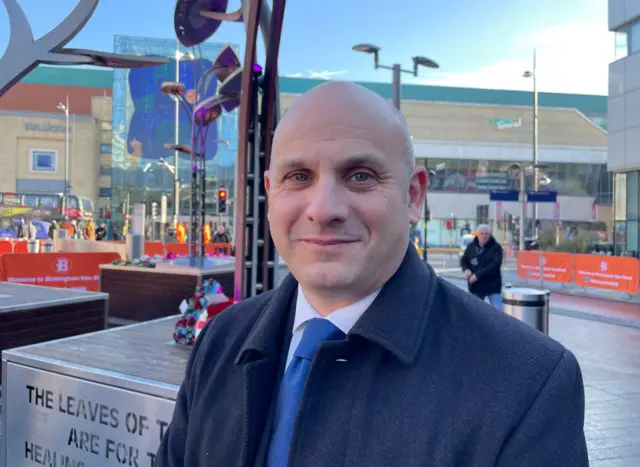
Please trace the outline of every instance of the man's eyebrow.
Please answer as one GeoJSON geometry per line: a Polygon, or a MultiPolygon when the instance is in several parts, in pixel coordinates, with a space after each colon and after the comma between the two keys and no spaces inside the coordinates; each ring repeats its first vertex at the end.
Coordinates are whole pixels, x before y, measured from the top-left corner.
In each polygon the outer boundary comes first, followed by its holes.
{"type": "MultiPolygon", "coordinates": [[[[338,164],[339,168],[343,170],[347,169],[351,169],[359,167],[368,167],[377,170],[384,170],[386,165],[384,161],[381,157],[374,154],[366,153],[361,154],[357,154],[344,157],[338,164]]],[[[289,172],[297,170],[309,169],[309,164],[299,159],[292,158],[280,161],[274,164],[279,171],[289,172]]]]}

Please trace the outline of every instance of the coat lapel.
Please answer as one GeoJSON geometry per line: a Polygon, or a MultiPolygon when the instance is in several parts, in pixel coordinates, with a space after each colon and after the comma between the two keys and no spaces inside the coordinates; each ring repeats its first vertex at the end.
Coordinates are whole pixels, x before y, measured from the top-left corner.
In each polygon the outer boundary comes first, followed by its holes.
{"type": "Polygon", "coordinates": [[[281,371],[281,350],[290,339],[291,329],[290,309],[295,300],[297,282],[290,275],[280,286],[262,312],[239,353],[235,363],[244,367],[244,438],[240,466],[252,467],[263,441],[263,435],[268,427],[272,403],[281,371]]]}

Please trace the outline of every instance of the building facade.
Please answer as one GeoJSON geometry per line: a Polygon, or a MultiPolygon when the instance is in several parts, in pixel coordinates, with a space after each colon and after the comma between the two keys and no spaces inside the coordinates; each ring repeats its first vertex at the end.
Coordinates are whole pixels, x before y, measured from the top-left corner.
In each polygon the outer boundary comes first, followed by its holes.
{"type": "MultiPolygon", "coordinates": [[[[115,37],[115,48],[118,52],[171,57],[170,64],[156,69],[111,71],[73,68],[39,67],[0,100],[0,156],[8,167],[24,167],[24,171],[0,172],[0,190],[10,191],[22,188],[53,190],[63,181],[64,133],[57,128],[64,124],[64,114],[54,108],[69,95],[73,129],[70,143],[71,185],[96,202],[97,207],[106,207],[117,213],[122,202],[159,202],[162,194],[168,196],[168,214],[172,213],[174,153],[164,148],[164,144],[176,142],[175,101],[159,92],[160,82],[176,80],[175,41],[122,37],[115,37]],[[56,162],[56,171],[44,174],[27,170],[31,149],[50,149],[56,162]],[[25,136],[27,122],[32,130],[25,136]]],[[[449,231],[444,227],[451,218],[473,229],[478,222],[497,221],[509,214],[519,215],[518,203],[497,203],[488,201],[490,191],[517,189],[518,181],[508,169],[515,163],[529,164],[533,158],[532,129],[532,92],[402,85],[402,111],[408,121],[414,140],[414,148],[417,160],[435,171],[429,194],[432,221],[428,223],[428,237],[432,245],[456,243],[462,231],[449,231]]],[[[557,221],[607,222],[606,232],[611,232],[612,176],[607,170],[607,97],[598,96],[539,93],[539,161],[545,164],[546,189],[558,192],[558,203],[538,205],[538,219],[557,221]]],[[[237,143],[237,111],[223,115],[210,137],[214,142],[207,147],[211,210],[215,214],[214,190],[223,184],[233,200],[237,143]]],[[[221,51],[221,45],[213,44],[198,58],[183,57],[178,63],[179,79],[187,84],[221,51]]],[[[281,106],[285,111],[296,97],[324,81],[300,78],[280,77],[281,106]]],[[[189,209],[189,159],[183,156],[178,163],[181,215],[187,216],[189,209]]],[[[177,126],[179,143],[190,143],[189,123],[180,111],[177,126]]],[[[382,83],[359,83],[391,100],[391,85],[382,83]]],[[[531,188],[532,177],[527,177],[527,188],[531,188]]],[[[206,95],[215,93],[215,89],[206,89],[206,95]]]]}
{"type": "Polygon", "coordinates": [[[640,250],[639,222],[640,192],[640,120],[640,0],[609,0],[609,30],[615,32],[616,60],[609,65],[609,96],[608,100],[609,124],[608,169],[614,172],[615,179],[614,213],[616,244],[618,251],[626,251],[637,255],[640,250]]]}

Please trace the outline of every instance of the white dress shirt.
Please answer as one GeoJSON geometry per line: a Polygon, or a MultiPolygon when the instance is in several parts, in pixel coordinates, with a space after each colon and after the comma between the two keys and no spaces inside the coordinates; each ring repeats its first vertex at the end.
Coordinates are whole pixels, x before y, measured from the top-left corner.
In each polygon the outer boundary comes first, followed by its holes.
{"type": "Polygon", "coordinates": [[[299,344],[304,330],[308,321],[315,318],[327,319],[347,335],[355,324],[373,302],[380,292],[381,288],[379,288],[365,298],[346,307],[338,309],[330,314],[326,317],[321,316],[312,306],[306,298],[300,285],[298,285],[298,289],[293,331],[287,358],[286,367],[288,367],[294,355],[295,350],[299,344]]]}

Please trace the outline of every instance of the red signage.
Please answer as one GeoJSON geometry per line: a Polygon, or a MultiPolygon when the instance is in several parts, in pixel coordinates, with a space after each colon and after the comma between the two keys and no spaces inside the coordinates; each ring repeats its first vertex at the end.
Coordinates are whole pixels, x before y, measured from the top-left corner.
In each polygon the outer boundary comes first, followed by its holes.
{"type": "Polygon", "coordinates": [[[120,255],[114,252],[90,253],[63,252],[59,253],[46,253],[22,254],[11,253],[0,255],[0,266],[3,281],[12,283],[65,288],[90,291],[99,291],[99,265],[112,263],[115,259],[120,259],[120,255]]]}

